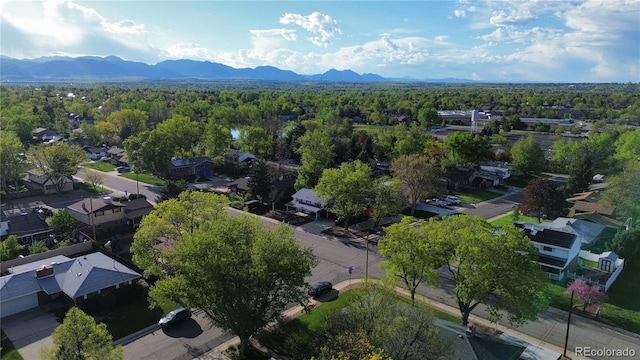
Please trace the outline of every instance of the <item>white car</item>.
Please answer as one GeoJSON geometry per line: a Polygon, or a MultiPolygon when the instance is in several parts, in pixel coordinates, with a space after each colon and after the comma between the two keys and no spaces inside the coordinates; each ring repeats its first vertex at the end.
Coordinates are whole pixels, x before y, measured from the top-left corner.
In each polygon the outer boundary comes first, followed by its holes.
{"type": "Polygon", "coordinates": [[[460,205],[462,201],[457,197],[455,196],[447,195],[444,200],[450,204],[460,205]]]}
{"type": "Polygon", "coordinates": [[[434,199],[430,199],[428,202],[429,204],[440,207],[444,207],[450,204],[446,201],[441,199],[435,198],[434,199]]]}

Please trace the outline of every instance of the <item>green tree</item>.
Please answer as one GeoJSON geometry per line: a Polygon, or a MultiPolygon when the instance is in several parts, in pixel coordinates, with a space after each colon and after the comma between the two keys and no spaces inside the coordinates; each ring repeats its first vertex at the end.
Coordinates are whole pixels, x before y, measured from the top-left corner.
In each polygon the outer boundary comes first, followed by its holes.
{"type": "Polygon", "coordinates": [[[166,180],[164,185],[159,190],[160,194],[157,199],[158,203],[169,199],[178,198],[180,194],[188,190],[188,181],[181,179],[177,180],[166,180]]]}
{"type": "Polygon", "coordinates": [[[76,174],[81,163],[86,160],[86,156],[83,150],[78,145],[69,145],[63,142],[55,142],[54,144],[48,145],[38,145],[30,148],[27,154],[29,161],[46,176],[55,186],[57,192],[60,193],[65,185],[65,181],[71,178],[72,175],[76,174]]]}
{"type": "Polygon", "coordinates": [[[22,158],[17,155],[23,151],[24,147],[18,136],[13,132],[0,130],[0,176],[2,189],[6,189],[8,184],[11,183],[17,188],[17,183],[20,178],[25,166],[22,158]]]}
{"type": "Polygon", "coordinates": [[[382,266],[388,273],[401,281],[410,293],[412,303],[415,303],[415,294],[419,285],[425,282],[436,286],[439,282],[437,268],[439,266],[431,245],[427,240],[428,235],[424,222],[418,221],[410,217],[404,217],[401,222],[393,224],[386,228],[386,234],[379,242],[378,247],[380,254],[387,259],[382,266]]]}
{"type": "Polygon", "coordinates": [[[204,149],[206,155],[213,157],[221,155],[229,151],[232,141],[230,129],[210,119],[207,123],[205,128],[205,132],[199,146],[204,149]]]}
{"type": "Polygon", "coordinates": [[[417,155],[404,155],[392,161],[391,166],[392,176],[400,181],[403,186],[406,197],[411,208],[412,215],[414,214],[418,200],[425,199],[429,196],[440,194],[443,190],[442,180],[443,172],[439,162],[436,158],[432,157],[417,155]]]}
{"type": "Polygon", "coordinates": [[[43,253],[49,250],[48,246],[47,245],[44,241],[37,241],[28,246],[29,254],[29,255],[40,254],[38,253],[43,253]]]}
{"type": "Polygon", "coordinates": [[[523,200],[519,207],[522,214],[529,215],[535,214],[538,218],[538,221],[543,218],[548,219],[553,219],[566,214],[567,210],[567,206],[564,195],[557,188],[552,181],[545,179],[535,179],[530,181],[523,191],[523,200]]]}
{"type": "Polygon", "coordinates": [[[65,316],[64,320],[54,331],[52,335],[53,343],[53,348],[41,348],[41,359],[90,360],[115,360],[124,358],[122,345],[114,347],[112,344],[113,339],[104,323],[96,324],[95,320],[77,307],[72,307],[65,316]]]}
{"type": "Polygon", "coordinates": [[[374,222],[373,228],[376,228],[385,217],[398,215],[402,209],[403,203],[403,191],[401,183],[396,179],[390,178],[385,176],[374,181],[373,194],[373,204],[371,204],[371,217],[374,222]]]}
{"type": "Polygon", "coordinates": [[[75,220],[72,214],[68,210],[64,209],[59,209],[52,217],[50,223],[56,242],[60,242],[71,239],[71,235],[75,228],[75,220]]]}
{"type": "Polygon", "coordinates": [[[142,219],[140,227],[134,235],[134,239],[131,248],[133,262],[144,270],[145,276],[154,275],[158,276],[164,272],[172,271],[163,260],[163,251],[180,238],[184,233],[193,234],[200,225],[219,219],[226,211],[225,207],[229,205],[229,200],[224,196],[211,193],[197,192],[183,192],[176,198],[159,203],[153,211],[142,219]]]}
{"type": "Polygon", "coordinates": [[[124,110],[115,111],[110,114],[109,115],[106,120],[114,125],[117,134],[122,142],[131,135],[135,135],[147,129],[147,121],[149,117],[146,112],[136,109],[122,109],[124,110]]]}
{"type": "Polygon", "coordinates": [[[525,138],[521,137],[513,146],[511,150],[512,162],[514,169],[518,170],[525,174],[536,174],[540,172],[544,169],[545,159],[545,153],[540,147],[540,145],[532,134],[525,138]]]}
{"type": "Polygon", "coordinates": [[[234,217],[225,213],[220,219],[201,224],[193,233],[183,233],[175,244],[174,248],[166,253],[164,259],[175,271],[173,276],[163,276],[150,290],[151,297],[157,300],[168,299],[192,308],[201,309],[214,325],[237,335],[240,339],[240,352],[246,355],[250,350],[249,338],[274,321],[281,319],[283,310],[291,303],[304,303],[307,299],[303,290],[308,286],[304,279],[311,275],[311,270],[317,263],[311,249],[303,249],[287,225],[281,224],[271,230],[266,230],[257,218],[246,216],[234,217]]]}
{"type": "Polygon", "coordinates": [[[350,218],[362,214],[366,208],[371,192],[373,182],[372,177],[372,170],[368,165],[357,160],[354,162],[344,163],[337,169],[325,169],[314,191],[324,203],[332,205],[332,210],[340,220],[344,220],[345,228],[348,228],[350,218]]]}
{"type": "Polygon", "coordinates": [[[269,201],[269,197],[273,189],[272,181],[269,169],[267,165],[264,161],[260,160],[255,163],[252,169],[250,178],[248,181],[249,193],[254,197],[265,203],[269,201]]]}
{"type": "Polygon", "coordinates": [[[91,170],[87,170],[84,176],[84,179],[90,184],[93,189],[94,192],[97,193],[99,192],[98,189],[103,183],[104,182],[104,178],[103,174],[97,171],[91,170]]]}
{"type": "Polygon", "coordinates": [[[10,260],[18,256],[19,253],[23,250],[25,246],[19,243],[17,237],[14,235],[9,235],[6,239],[0,242],[0,261],[10,260]]]}
{"type": "Polygon", "coordinates": [[[321,350],[320,358],[329,359],[342,353],[352,354],[348,359],[360,359],[367,358],[372,350],[384,349],[385,358],[413,360],[449,358],[453,351],[451,339],[442,339],[439,331],[433,324],[433,315],[426,307],[405,305],[400,304],[394,292],[390,289],[380,286],[366,285],[354,290],[357,298],[342,311],[337,312],[327,320],[322,339],[323,346],[321,350]],[[361,342],[363,346],[354,346],[361,342]]]}
{"type": "Polygon", "coordinates": [[[331,164],[334,157],[334,147],[331,136],[326,132],[321,129],[317,129],[306,133],[298,139],[300,145],[295,151],[301,155],[301,164],[298,168],[298,177],[295,184],[295,189],[308,188],[314,188],[317,184],[320,177],[324,169],[331,164]]]}
{"type": "Polygon", "coordinates": [[[603,193],[604,201],[615,205],[618,210],[618,216],[624,219],[631,218],[631,222],[634,223],[640,218],[640,189],[637,184],[640,184],[640,162],[628,161],[621,172],[609,178],[606,188],[603,193]]]}
{"type": "Polygon", "coordinates": [[[568,179],[567,186],[568,192],[573,193],[583,192],[588,190],[594,174],[593,165],[590,155],[585,153],[579,153],[570,161],[568,169],[569,178],[568,179]]]}
{"type": "Polygon", "coordinates": [[[640,161],[640,129],[635,129],[635,130],[624,132],[615,142],[614,146],[616,151],[614,156],[616,160],[620,161],[624,163],[628,161],[640,161]]]}
{"type": "Polygon", "coordinates": [[[269,134],[261,127],[250,126],[246,126],[241,128],[239,132],[238,141],[240,144],[241,150],[253,153],[253,154],[268,155],[272,155],[273,151],[273,140],[269,134]]]}
{"type": "Polygon", "coordinates": [[[626,230],[617,232],[613,239],[611,246],[611,249],[622,258],[625,259],[625,263],[631,263],[637,261],[637,256],[640,255],[640,229],[630,229],[626,230]]]}
{"type": "Polygon", "coordinates": [[[447,150],[447,157],[452,164],[461,165],[467,165],[476,164],[482,161],[490,158],[490,146],[486,137],[472,134],[467,132],[455,132],[448,135],[447,136],[444,144],[447,150]]]}
{"type": "Polygon", "coordinates": [[[502,316],[500,310],[507,310],[509,322],[513,325],[520,325],[530,320],[535,320],[539,311],[545,307],[544,294],[547,278],[536,262],[539,253],[527,236],[511,225],[495,229],[482,218],[462,215],[445,217],[440,222],[431,218],[425,230],[429,235],[427,239],[435,254],[439,263],[444,265],[451,275],[454,286],[454,297],[459,307],[464,327],[468,324],[469,315],[480,303],[489,306],[492,321],[498,321],[502,316]],[[496,261],[496,254],[499,254],[499,261],[496,261]]]}

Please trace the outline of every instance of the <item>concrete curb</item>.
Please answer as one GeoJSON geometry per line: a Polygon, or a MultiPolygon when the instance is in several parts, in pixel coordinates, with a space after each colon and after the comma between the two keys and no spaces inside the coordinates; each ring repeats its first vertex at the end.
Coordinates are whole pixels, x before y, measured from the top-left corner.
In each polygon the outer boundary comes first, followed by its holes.
{"type": "Polygon", "coordinates": [[[159,324],[154,324],[147,327],[117,340],[113,341],[113,346],[122,345],[126,345],[146,335],[155,331],[156,330],[160,330],[159,324]]]}

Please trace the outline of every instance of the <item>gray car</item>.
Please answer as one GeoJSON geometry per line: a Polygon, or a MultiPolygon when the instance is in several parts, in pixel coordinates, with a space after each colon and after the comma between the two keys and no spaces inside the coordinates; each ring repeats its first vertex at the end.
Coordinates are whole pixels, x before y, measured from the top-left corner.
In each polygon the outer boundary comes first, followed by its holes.
{"type": "Polygon", "coordinates": [[[191,311],[186,308],[179,308],[170,312],[160,319],[158,323],[161,328],[165,329],[171,327],[176,324],[180,322],[185,321],[191,318],[191,311]]]}

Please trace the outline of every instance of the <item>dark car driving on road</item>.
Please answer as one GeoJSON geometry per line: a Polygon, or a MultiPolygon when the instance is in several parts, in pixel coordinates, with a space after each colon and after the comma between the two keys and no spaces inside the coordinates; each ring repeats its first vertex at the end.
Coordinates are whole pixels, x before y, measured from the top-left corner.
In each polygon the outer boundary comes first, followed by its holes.
{"type": "Polygon", "coordinates": [[[315,297],[323,294],[332,290],[332,282],[322,281],[320,282],[316,282],[308,291],[308,295],[315,297]]]}
{"type": "Polygon", "coordinates": [[[165,315],[165,317],[161,318],[158,323],[161,328],[168,328],[180,322],[185,321],[191,318],[191,311],[186,308],[179,308],[172,311],[165,315]]]}

